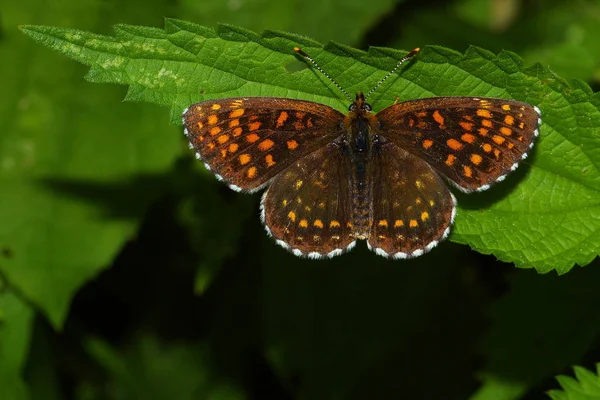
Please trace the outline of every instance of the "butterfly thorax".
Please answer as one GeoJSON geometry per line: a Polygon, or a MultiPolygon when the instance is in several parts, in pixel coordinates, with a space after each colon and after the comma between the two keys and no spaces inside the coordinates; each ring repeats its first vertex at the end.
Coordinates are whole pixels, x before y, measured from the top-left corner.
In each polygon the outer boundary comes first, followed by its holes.
{"type": "Polygon", "coordinates": [[[368,173],[374,149],[378,139],[377,135],[373,132],[373,128],[376,124],[377,118],[371,111],[371,106],[365,102],[364,94],[358,93],[355,100],[349,108],[349,112],[344,121],[346,133],[343,141],[346,153],[352,165],[353,174],[349,178],[352,189],[352,217],[355,237],[363,240],[367,237],[371,227],[372,201],[372,174],[368,173]]]}

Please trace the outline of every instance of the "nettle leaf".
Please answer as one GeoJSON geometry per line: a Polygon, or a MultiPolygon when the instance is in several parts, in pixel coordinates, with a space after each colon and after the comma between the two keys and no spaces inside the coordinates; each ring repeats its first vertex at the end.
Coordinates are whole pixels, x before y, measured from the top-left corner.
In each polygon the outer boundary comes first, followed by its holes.
{"type": "Polygon", "coordinates": [[[182,142],[174,127],[166,127],[167,117],[155,112],[156,107],[131,103],[111,108],[107,104],[118,104],[124,93],[120,87],[91,86],[81,80],[82,66],[49,52],[21,35],[6,38],[17,43],[0,46],[0,59],[9,61],[0,65],[0,85],[3,95],[0,101],[0,156],[2,163],[0,175],[0,272],[9,285],[32,306],[40,310],[56,328],[60,328],[67,314],[72,297],[81,286],[111,264],[126,242],[132,238],[149,204],[169,188],[160,179],[172,166],[173,161],[183,150],[182,142]]]}
{"type": "MultiPolygon", "coordinates": [[[[543,273],[554,269],[564,274],[575,264],[585,265],[600,253],[600,172],[600,113],[597,97],[586,84],[579,82],[568,83],[542,66],[526,67],[518,56],[509,52],[494,54],[478,48],[470,48],[464,55],[439,47],[426,47],[415,60],[380,88],[370,99],[375,111],[389,105],[399,96],[404,99],[438,96],[485,96],[516,99],[536,105],[542,110],[543,120],[540,139],[533,153],[511,177],[485,194],[460,197],[461,205],[451,239],[525,268],[534,268],[543,273]]],[[[231,26],[221,26],[217,31],[182,21],[167,19],[165,30],[125,25],[115,26],[115,38],[53,27],[24,26],[23,31],[37,41],[91,67],[86,78],[91,81],[129,85],[127,100],[143,101],[171,106],[171,121],[180,124],[180,113],[185,107],[199,100],[237,96],[275,96],[311,100],[345,110],[348,102],[325,77],[310,68],[293,54],[293,47],[299,45],[349,92],[369,90],[393,67],[404,52],[383,48],[371,48],[366,52],[331,43],[323,48],[319,43],[297,35],[267,31],[261,35],[231,26]]]]}
{"type": "Polygon", "coordinates": [[[575,378],[564,375],[557,376],[557,379],[563,390],[552,390],[548,392],[549,397],[554,400],[585,400],[600,399],[600,364],[596,364],[596,374],[582,367],[574,366],[575,378]]]}

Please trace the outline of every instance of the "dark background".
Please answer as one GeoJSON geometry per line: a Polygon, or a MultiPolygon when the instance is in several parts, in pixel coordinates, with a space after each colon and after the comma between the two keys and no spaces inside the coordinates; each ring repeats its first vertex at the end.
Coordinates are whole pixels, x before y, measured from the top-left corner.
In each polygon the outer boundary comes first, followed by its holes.
{"type": "Polygon", "coordinates": [[[362,243],[352,253],[326,261],[298,259],[275,245],[261,226],[258,209],[260,195],[235,194],[204,170],[187,148],[179,126],[169,126],[168,110],[154,105],[121,102],[127,92],[125,87],[89,84],[82,79],[88,69],[33,42],[16,29],[21,24],[51,25],[112,35],[111,25],[122,23],[162,27],[165,15],[213,27],[225,22],[255,30],[278,29],[306,35],[323,42],[332,40],[364,49],[371,45],[408,49],[434,43],[463,52],[472,44],[497,52],[504,49],[516,52],[528,63],[540,62],[565,78],[579,78],[597,88],[600,5],[597,1],[329,1],[82,1],[26,0],[0,6],[0,82],[6,91],[0,100],[0,146],[26,164],[29,148],[23,137],[45,137],[41,164],[51,165],[39,175],[34,167],[22,175],[10,173],[11,157],[2,158],[5,205],[14,188],[31,185],[26,221],[6,222],[0,230],[0,271],[14,256],[10,243],[17,230],[49,231],[44,247],[28,250],[29,263],[38,269],[20,271],[20,278],[41,289],[29,292],[0,274],[0,399],[393,399],[547,399],[545,391],[559,387],[554,378],[559,373],[570,374],[573,363],[592,369],[598,358],[597,275],[592,265],[561,276],[520,269],[448,241],[426,256],[411,261],[389,261],[370,253],[362,243]],[[112,170],[110,158],[91,165],[84,156],[95,149],[82,135],[96,131],[114,147],[114,157],[128,157],[134,146],[142,155],[126,177],[112,170]],[[57,299],[44,274],[60,277],[74,289],[57,299]],[[122,140],[129,131],[140,135],[135,143],[122,140]],[[99,244],[97,255],[78,240],[99,244]],[[70,179],[56,178],[52,171],[69,171],[70,179]],[[67,132],[72,139],[58,143],[54,136],[67,132]],[[99,182],[89,179],[88,172],[101,170],[99,182]],[[172,138],[155,145],[154,136],[172,138]],[[49,210],[41,221],[36,210],[49,210]],[[82,273],[70,273],[81,264],[82,273]]]}

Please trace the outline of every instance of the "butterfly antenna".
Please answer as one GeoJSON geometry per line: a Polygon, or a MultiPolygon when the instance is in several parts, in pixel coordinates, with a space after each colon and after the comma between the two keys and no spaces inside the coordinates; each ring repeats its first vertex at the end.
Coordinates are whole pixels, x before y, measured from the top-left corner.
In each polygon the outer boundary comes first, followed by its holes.
{"type": "Polygon", "coordinates": [[[392,75],[396,72],[401,65],[408,61],[416,55],[420,50],[420,48],[415,48],[409,53],[405,56],[399,60],[395,67],[386,74],[366,95],[365,98],[366,99],[374,92],[392,75]]]}
{"type": "Polygon", "coordinates": [[[316,61],[301,49],[298,47],[294,47],[294,51],[307,60],[320,72],[334,84],[352,103],[353,99],[343,87],[339,84],[326,72],[316,63],[316,61]]]}

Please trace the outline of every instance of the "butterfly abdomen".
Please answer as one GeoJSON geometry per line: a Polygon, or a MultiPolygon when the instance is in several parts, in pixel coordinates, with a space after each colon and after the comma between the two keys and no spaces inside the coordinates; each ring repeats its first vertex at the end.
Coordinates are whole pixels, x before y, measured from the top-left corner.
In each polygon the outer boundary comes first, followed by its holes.
{"type": "Polygon", "coordinates": [[[371,185],[367,171],[368,164],[367,161],[357,161],[354,165],[354,173],[351,182],[353,188],[352,203],[352,221],[354,234],[357,239],[366,239],[370,230],[372,209],[371,185]]]}

